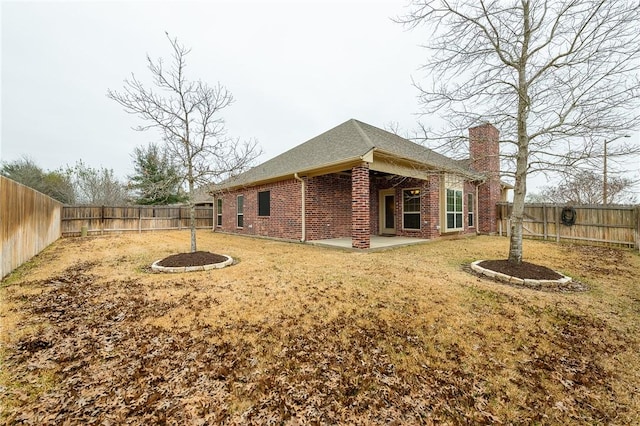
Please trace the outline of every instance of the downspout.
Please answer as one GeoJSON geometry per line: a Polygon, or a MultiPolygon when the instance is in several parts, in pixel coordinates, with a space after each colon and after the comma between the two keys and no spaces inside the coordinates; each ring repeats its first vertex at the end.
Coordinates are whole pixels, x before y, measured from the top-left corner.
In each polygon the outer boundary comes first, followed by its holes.
{"type": "Polygon", "coordinates": [[[301,238],[301,242],[306,242],[306,213],[305,209],[306,199],[306,190],[305,192],[306,185],[304,180],[298,176],[297,172],[293,174],[295,179],[301,182],[301,238]]]}
{"type": "Polygon", "coordinates": [[[484,183],[481,183],[475,186],[474,209],[474,215],[473,220],[474,218],[475,234],[479,236],[479,219],[480,215],[479,208],[479,200],[478,196],[479,192],[479,186],[483,184],[484,183]]]}

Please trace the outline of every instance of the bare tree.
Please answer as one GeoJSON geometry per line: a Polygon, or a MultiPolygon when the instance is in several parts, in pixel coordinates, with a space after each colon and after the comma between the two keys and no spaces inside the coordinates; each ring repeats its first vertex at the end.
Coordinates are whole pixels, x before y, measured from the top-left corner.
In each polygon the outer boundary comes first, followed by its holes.
{"type": "Polygon", "coordinates": [[[148,88],[132,74],[130,79],[125,80],[123,92],[108,90],[107,96],[118,103],[129,113],[137,115],[147,123],[139,126],[134,130],[145,131],[151,129],[159,129],[170,156],[179,163],[183,170],[190,201],[191,252],[196,252],[196,241],[194,191],[199,185],[206,185],[217,179],[222,179],[245,170],[262,153],[255,141],[241,142],[226,135],[224,120],[219,116],[220,111],[229,106],[233,101],[233,95],[220,83],[212,87],[200,80],[194,81],[186,79],[186,56],[190,51],[166,33],[172,49],[172,62],[170,68],[165,68],[162,58],[154,61],[147,55],[148,68],[153,76],[153,88],[148,88]]]}
{"type": "Polygon", "coordinates": [[[0,174],[22,184],[45,194],[65,204],[71,204],[75,203],[76,197],[71,177],[62,170],[50,171],[45,171],[32,159],[27,156],[21,158],[12,162],[6,162],[0,163],[0,174]]]}
{"type": "Polygon", "coordinates": [[[412,28],[425,26],[431,34],[426,46],[430,54],[424,67],[429,79],[428,84],[417,84],[425,114],[439,113],[447,122],[450,134],[441,135],[446,141],[451,134],[461,134],[463,129],[485,122],[493,122],[501,131],[502,153],[515,181],[509,260],[519,264],[522,260],[522,227],[527,175],[537,171],[563,170],[588,166],[588,160],[595,156],[595,142],[616,138],[640,125],[640,30],[640,4],[636,1],[576,0],[413,0],[408,15],[397,20],[412,28]]]}
{"type": "Polygon", "coordinates": [[[66,170],[62,172],[72,184],[75,195],[75,200],[76,204],[113,206],[124,205],[128,203],[128,192],[126,187],[115,175],[113,170],[102,167],[98,168],[94,168],[87,165],[80,159],[74,167],[67,166],[66,170]]]}
{"type": "MultiPolygon", "coordinates": [[[[592,171],[582,170],[554,185],[549,185],[542,188],[540,194],[531,194],[527,198],[527,202],[541,202],[583,204],[606,204],[604,198],[603,185],[604,177],[602,174],[592,171]]],[[[629,191],[634,183],[633,180],[627,177],[614,177],[607,178],[608,196],[608,203],[619,204],[632,204],[636,202],[636,196],[629,191]]]]}

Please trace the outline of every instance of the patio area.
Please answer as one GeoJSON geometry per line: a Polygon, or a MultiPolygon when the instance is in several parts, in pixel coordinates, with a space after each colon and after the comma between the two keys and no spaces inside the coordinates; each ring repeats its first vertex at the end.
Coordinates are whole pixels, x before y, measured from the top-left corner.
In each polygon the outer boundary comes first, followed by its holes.
{"type": "MultiPolygon", "coordinates": [[[[370,248],[363,251],[371,251],[404,246],[418,244],[427,242],[431,240],[399,236],[388,236],[372,235],[370,238],[370,248]]],[[[352,241],[351,237],[319,240],[309,241],[306,243],[314,245],[329,247],[347,249],[358,251],[362,251],[362,249],[356,249],[352,248],[352,241]]]]}

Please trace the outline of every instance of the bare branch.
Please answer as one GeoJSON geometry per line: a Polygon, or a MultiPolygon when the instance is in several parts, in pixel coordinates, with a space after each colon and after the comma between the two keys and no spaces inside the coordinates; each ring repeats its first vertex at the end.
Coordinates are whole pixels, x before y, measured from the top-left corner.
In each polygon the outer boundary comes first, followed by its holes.
{"type": "MultiPolygon", "coordinates": [[[[255,141],[241,142],[226,135],[225,123],[219,112],[233,103],[233,97],[230,91],[219,83],[212,87],[200,80],[188,80],[185,74],[186,57],[191,51],[166,33],[172,52],[171,66],[166,68],[162,59],[153,60],[147,54],[147,65],[152,77],[153,87],[147,87],[132,74],[131,78],[126,80],[122,91],[108,90],[107,96],[122,106],[126,112],[140,117],[144,123],[134,129],[140,131],[154,129],[159,131],[168,153],[181,167],[191,200],[197,186],[205,185],[243,171],[262,153],[255,141]]],[[[195,251],[195,226],[192,222],[192,251],[195,251]]]]}
{"type": "MultiPolygon", "coordinates": [[[[468,128],[483,122],[491,122],[501,130],[503,164],[511,168],[506,172],[515,178],[513,221],[515,227],[520,228],[528,174],[588,168],[598,156],[597,143],[640,128],[640,32],[636,29],[640,18],[640,5],[637,0],[608,1],[604,0],[414,0],[407,15],[396,20],[410,28],[424,26],[430,30],[430,37],[425,47],[429,55],[422,69],[425,73],[425,82],[415,82],[424,115],[437,113],[448,125],[447,133],[454,142],[468,128]]],[[[521,259],[521,244],[518,240],[519,230],[514,230],[512,244],[520,253],[510,252],[510,259],[521,259]]],[[[637,153],[637,144],[621,150],[620,156],[637,153]]]]}

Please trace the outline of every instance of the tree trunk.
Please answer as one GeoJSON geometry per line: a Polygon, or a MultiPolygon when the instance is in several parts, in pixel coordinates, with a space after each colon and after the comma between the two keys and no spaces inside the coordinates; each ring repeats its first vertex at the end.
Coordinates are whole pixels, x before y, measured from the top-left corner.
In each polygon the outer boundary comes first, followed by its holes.
{"type": "Polygon", "coordinates": [[[190,225],[191,247],[191,251],[192,253],[197,251],[196,242],[196,226],[195,209],[195,205],[193,201],[191,201],[190,204],[190,225]]]}
{"type": "Polygon", "coordinates": [[[523,256],[523,248],[522,246],[524,210],[526,193],[526,180],[527,176],[529,148],[526,121],[526,106],[520,105],[523,111],[519,111],[518,130],[518,149],[516,165],[513,206],[511,217],[510,234],[509,262],[521,264],[523,256]]]}
{"type": "Polygon", "coordinates": [[[523,249],[522,245],[523,239],[523,233],[524,201],[526,194],[526,184],[524,179],[521,178],[516,180],[514,191],[513,207],[511,216],[510,233],[509,262],[521,264],[523,256],[523,249]]]}
{"type": "Polygon", "coordinates": [[[195,207],[195,195],[194,190],[195,186],[193,176],[192,167],[193,166],[189,165],[188,170],[188,181],[189,197],[190,219],[190,245],[192,253],[197,251],[196,240],[196,230],[195,207]]]}
{"type": "Polygon", "coordinates": [[[518,148],[516,165],[513,208],[511,218],[511,229],[509,255],[508,261],[517,264],[521,264],[523,256],[523,231],[524,203],[526,195],[526,181],[528,169],[529,139],[527,124],[527,118],[530,105],[526,72],[527,66],[529,41],[531,36],[529,17],[529,1],[522,2],[523,10],[523,29],[524,29],[522,50],[518,65],[518,87],[517,130],[518,148]]]}
{"type": "Polygon", "coordinates": [[[511,216],[510,235],[509,262],[521,264],[523,256],[523,248],[522,246],[524,210],[526,193],[526,183],[528,167],[529,144],[529,140],[527,132],[526,115],[528,106],[526,100],[527,98],[525,90],[525,94],[520,96],[518,116],[518,150],[516,164],[514,192],[513,207],[511,216]]]}

